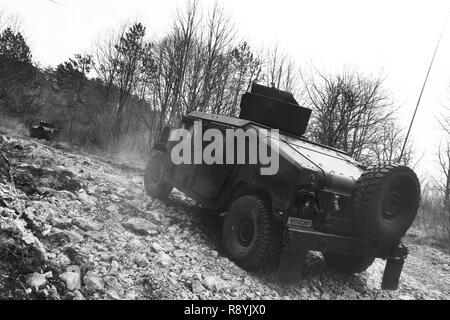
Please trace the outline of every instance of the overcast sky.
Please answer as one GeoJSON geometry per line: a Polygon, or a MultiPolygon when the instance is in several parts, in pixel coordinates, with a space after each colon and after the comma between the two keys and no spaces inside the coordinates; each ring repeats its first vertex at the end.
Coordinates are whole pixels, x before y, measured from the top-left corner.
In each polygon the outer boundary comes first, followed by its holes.
{"type": "MultiPolygon", "coordinates": [[[[301,65],[312,64],[325,71],[340,70],[344,64],[366,73],[377,75],[381,74],[386,77],[385,87],[391,92],[396,105],[401,106],[399,117],[404,127],[408,125],[437,40],[450,8],[450,0],[376,0],[371,1],[331,0],[223,0],[222,4],[232,17],[241,37],[247,40],[256,48],[278,44],[301,65]]],[[[124,21],[137,18],[145,23],[151,35],[158,37],[166,31],[177,7],[182,8],[186,1],[178,0],[0,0],[0,7],[11,13],[19,14],[24,21],[23,26],[35,59],[45,66],[50,65],[54,66],[79,52],[89,51],[95,38],[124,21]]],[[[426,171],[436,173],[436,165],[433,161],[439,142],[443,136],[435,119],[443,110],[442,104],[450,106],[450,22],[446,29],[412,132],[412,137],[418,154],[426,153],[420,165],[419,173],[426,171]]],[[[202,7],[208,7],[213,1],[203,0],[202,7]]]]}

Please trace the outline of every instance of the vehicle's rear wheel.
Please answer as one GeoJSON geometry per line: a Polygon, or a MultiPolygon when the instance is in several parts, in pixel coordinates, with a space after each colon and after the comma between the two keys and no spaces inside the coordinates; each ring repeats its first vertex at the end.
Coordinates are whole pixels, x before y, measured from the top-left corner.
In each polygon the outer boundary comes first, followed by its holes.
{"type": "Polygon", "coordinates": [[[355,228],[359,236],[369,239],[387,243],[395,242],[401,239],[413,222],[417,213],[420,200],[420,185],[417,177],[413,170],[405,166],[394,164],[381,164],[367,169],[357,181],[357,189],[353,198],[353,209],[355,228]]]}
{"type": "Polygon", "coordinates": [[[224,221],[223,228],[223,240],[224,248],[228,256],[242,267],[248,269],[257,269],[272,266],[278,263],[280,256],[281,250],[282,228],[281,223],[275,220],[272,215],[270,203],[261,197],[253,195],[244,195],[234,200],[229,209],[224,221]]]}
{"type": "Polygon", "coordinates": [[[145,171],[144,182],[145,188],[148,195],[155,198],[164,199],[168,197],[173,188],[170,184],[165,181],[165,173],[164,156],[162,152],[158,151],[154,151],[152,154],[145,171]]]}
{"type": "Polygon", "coordinates": [[[371,255],[366,254],[354,255],[346,255],[330,253],[324,253],[323,255],[326,263],[335,269],[339,271],[344,273],[349,274],[359,273],[364,271],[370,266],[371,266],[375,259],[375,257],[371,255]]]}

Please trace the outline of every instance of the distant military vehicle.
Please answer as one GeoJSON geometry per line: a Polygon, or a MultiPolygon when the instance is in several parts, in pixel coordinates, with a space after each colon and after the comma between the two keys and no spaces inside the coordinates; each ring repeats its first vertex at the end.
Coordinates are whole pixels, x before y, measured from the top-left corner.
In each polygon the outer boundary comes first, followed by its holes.
{"type": "MultiPolygon", "coordinates": [[[[228,256],[245,269],[255,269],[279,262],[279,281],[288,282],[300,280],[307,250],[322,252],[326,263],[338,270],[350,274],[365,271],[378,257],[387,260],[382,283],[383,289],[396,289],[405,258],[409,250],[400,242],[415,218],[420,200],[420,187],[418,179],[413,170],[406,166],[393,163],[377,164],[366,168],[342,151],[310,141],[303,136],[310,118],[311,110],[298,105],[292,94],[254,84],[252,91],[244,94],[241,103],[241,112],[239,118],[196,112],[191,112],[182,119],[182,128],[194,132],[195,121],[201,121],[203,130],[210,127],[224,132],[228,129],[252,129],[258,140],[263,136],[276,145],[279,158],[279,171],[274,175],[261,175],[261,164],[175,164],[170,156],[177,143],[170,138],[175,128],[164,127],[153,149],[145,173],[144,183],[147,192],[151,197],[166,198],[174,186],[213,212],[224,213],[223,234],[223,245],[228,256]],[[279,135],[274,135],[269,131],[273,128],[279,129],[279,135]]],[[[246,161],[251,156],[246,149],[245,154],[246,161]]],[[[203,141],[201,148],[207,148],[203,141]]]]}
{"type": "Polygon", "coordinates": [[[53,140],[56,135],[58,134],[58,130],[55,124],[44,120],[40,120],[37,124],[33,125],[30,129],[30,137],[40,139],[44,139],[49,141],[53,140]]]}

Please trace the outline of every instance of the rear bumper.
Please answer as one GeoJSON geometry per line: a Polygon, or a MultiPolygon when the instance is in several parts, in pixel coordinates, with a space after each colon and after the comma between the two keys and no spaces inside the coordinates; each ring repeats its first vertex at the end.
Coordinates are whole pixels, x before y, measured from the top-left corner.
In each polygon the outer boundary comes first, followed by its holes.
{"type": "Polygon", "coordinates": [[[279,278],[281,282],[290,283],[298,281],[301,279],[307,251],[313,251],[328,252],[337,254],[348,255],[368,254],[387,260],[383,276],[382,285],[382,289],[393,290],[397,289],[404,261],[408,253],[408,249],[400,243],[396,245],[387,246],[374,242],[358,238],[317,232],[312,230],[288,227],[284,236],[285,242],[279,269],[279,278]]]}

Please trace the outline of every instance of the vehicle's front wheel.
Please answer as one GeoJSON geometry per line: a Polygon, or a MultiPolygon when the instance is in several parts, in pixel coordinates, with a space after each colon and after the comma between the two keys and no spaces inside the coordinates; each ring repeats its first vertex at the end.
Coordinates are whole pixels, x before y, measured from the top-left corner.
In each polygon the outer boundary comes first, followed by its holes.
{"type": "Polygon", "coordinates": [[[267,200],[255,195],[244,195],[233,201],[225,218],[223,226],[223,242],[225,250],[228,256],[243,268],[248,269],[258,269],[273,265],[278,263],[280,256],[281,249],[282,229],[281,223],[277,221],[273,218],[270,205],[267,200]]]}
{"type": "Polygon", "coordinates": [[[173,188],[170,184],[165,181],[165,172],[164,157],[163,153],[159,151],[153,152],[145,170],[144,183],[147,194],[152,197],[160,199],[164,199],[168,197],[173,188]]]}
{"type": "Polygon", "coordinates": [[[335,269],[341,272],[348,274],[352,274],[359,273],[364,271],[371,266],[375,259],[375,257],[371,255],[367,254],[353,255],[348,255],[329,253],[324,253],[323,255],[326,263],[335,269]]]}

